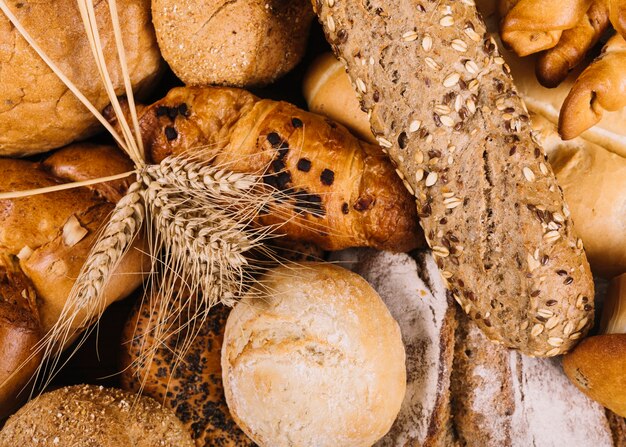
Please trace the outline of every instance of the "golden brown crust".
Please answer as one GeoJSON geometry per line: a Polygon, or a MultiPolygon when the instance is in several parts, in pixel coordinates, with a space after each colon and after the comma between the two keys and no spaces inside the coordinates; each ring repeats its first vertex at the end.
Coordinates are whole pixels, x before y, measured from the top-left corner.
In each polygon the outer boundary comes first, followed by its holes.
{"type": "Polygon", "coordinates": [[[569,94],[562,105],[559,118],[559,132],[564,139],[572,139],[599,122],[605,112],[621,110],[626,104],[626,41],[620,35],[616,35],[609,40],[603,51],[602,55],[583,71],[574,84],[569,94]]]}
{"type": "Polygon", "coordinates": [[[263,174],[265,183],[283,193],[286,198],[281,204],[274,204],[257,220],[263,224],[281,224],[279,231],[294,239],[312,242],[324,249],[333,250],[354,246],[367,246],[395,251],[407,251],[421,244],[421,233],[418,229],[415,207],[402,181],[395,175],[394,168],[377,147],[358,140],[343,127],[328,119],[303,111],[288,103],[260,99],[243,90],[224,88],[174,88],[166,97],[143,110],[140,119],[145,148],[156,163],[166,156],[194,152],[234,171],[263,174]]]}
{"type": "Polygon", "coordinates": [[[153,19],[160,48],[164,58],[180,79],[187,85],[227,85],[244,87],[271,83],[292,69],[301,59],[305,51],[306,41],[313,14],[306,0],[247,0],[243,1],[205,0],[153,0],[152,5],[153,19]]]}
{"type": "Polygon", "coordinates": [[[548,2],[541,0],[520,0],[516,2],[505,1],[506,5],[501,6],[500,10],[507,13],[503,17],[500,30],[503,42],[514,50],[520,56],[524,56],[552,48],[557,45],[564,31],[575,27],[591,5],[592,0],[570,0],[555,2],[548,2]]]}
{"type": "Polygon", "coordinates": [[[587,53],[598,41],[609,25],[609,13],[606,0],[593,2],[589,9],[574,27],[564,31],[557,45],[543,53],[538,59],[536,69],[537,77],[541,84],[547,87],[556,87],[566,78],[570,71],[584,59],[587,53]]]}
{"type": "Polygon", "coordinates": [[[156,351],[151,363],[147,365],[139,360],[143,345],[155,343],[153,334],[149,329],[152,317],[150,303],[147,301],[135,307],[124,327],[122,338],[121,363],[122,373],[120,379],[124,389],[141,393],[163,403],[166,407],[172,409],[191,433],[197,447],[211,446],[216,447],[250,447],[254,443],[242,432],[232,419],[225,400],[221,374],[220,357],[226,320],[230,309],[219,304],[212,308],[207,321],[203,322],[202,327],[183,357],[177,362],[176,354],[181,354],[176,337],[169,337],[156,351]]]}
{"type": "Polygon", "coordinates": [[[563,357],[563,368],[570,380],[584,393],[618,415],[626,418],[626,374],[626,334],[606,334],[586,338],[570,353],[563,357]]]}
{"type": "MultiPolygon", "coordinates": [[[[89,136],[99,130],[98,122],[52,72],[19,34],[4,15],[0,14],[0,134],[0,155],[22,155],[43,152],[89,136]]],[[[7,4],[37,43],[100,111],[109,101],[97,71],[76,2],[72,0],[37,1],[9,0],[7,4]]],[[[126,56],[133,88],[140,95],[152,87],[160,69],[160,56],[150,19],[150,0],[118,0],[117,4],[126,56]]],[[[95,8],[103,49],[117,94],[122,94],[123,87],[107,1],[96,1],[95,8]]]]}
{"type": "Polygon", "coordinates": [[[622,0],[607,0],[609,6],[610,12],[610,18],[611,22],[614,27],[622,36],[622,37],[626,38],[626,1],[622,0]]]}
{"type": "Polygon", "coordinates": [[[0,410],[0,419],[7,416],[28,397],[28,390],[26,386],[41,359],[41,355],[35,355],[31,360],[27,359],[33,352],[34,346],[40,341],[42,333],[36,301],[35,292],[30,282],[20,270],[16,262],[9,257],[3,255],[0,261],[0,410]]]}
{"type": "Polygon", "coordinates": [[[164,408],[152,399],[116,389],[92,385],[78,385],[63,388],[43,394],[28,403],[9,419],[0,433],[0,447],[24,446],[57,447],[61,446],[88,447],[102,446],[113,447],[193,447],[194,445],[188,432],[170,410],[164,408]]]}

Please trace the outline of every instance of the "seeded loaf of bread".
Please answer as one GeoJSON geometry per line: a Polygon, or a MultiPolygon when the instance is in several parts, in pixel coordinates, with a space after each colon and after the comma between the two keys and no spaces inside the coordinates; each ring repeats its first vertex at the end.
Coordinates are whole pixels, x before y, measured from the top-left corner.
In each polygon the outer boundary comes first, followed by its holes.
{"type": "Polygon", "coordinates": [[[313,2],[332,48],[343,61],[370,117],[371,130],[396,164],[408,190],[414,193],[422,227],[453,297],[491,339],[534,356],[554,356],[570,350],[591,326],[593,318],[593,283],[581,241],[577,236],[559,186],[541,148],[531,136],[529,118],[505,64],[471,0],[430,2],[407,0],[391,3],[374,0],[364,4],[355,0],[317,0],[313,2]]]}
{"type": "Polygon", "coordinates": [[[10,418],[0,432],[0,447],[30,446],[51,447],[93,447],[97,446],[116,447],[190,447],[194,445],[188,432],[170,410],[162,407],[154,400],[121,390],[90,385],[76,385],[55,390],[44,394],[31,401],[10,418]]]}
{"type": "Polygon", "coordinates": [[[121,361],[121,384],[124,389],[151,397],[168,408],[172,409],[190,432],[197,447],[247,447],[255,445],[237,426],[230,415],[225,399],[222,383],[220,360],[225,324],[230,308],[220,305],[215,306],[186,351],[182,352],[183,348],[180,341],[185,335],[184,324],[172,327],[171,332],[183,328],[182,336],[170,336],[160,345],[154,337],[153,326],[158,300],[163,298],[156,294],[152,300],[145,300],[137,305],[124,325],[121,361]],[[145,346],[157,345],[153,358],[142,357],[147,352],[145,346]]]}
{"type": "Polygon", "coordinates": [[[264,184],[273,189],[276,198],[256,220],[263,225],[277,225],[277,231],[294,240],[313,243],[326,250],[335,250],[356,246],[367,246],[396,251],[407,251],[424,244],[412,198],[395,175],[393,167],[376,146],[358,140],[342,126],[328,119],[302,110],[288,103],[261,99],[242,89],[213,87],[197,88],[173,88],[164,98],[139,110],[144,146],[155,163],[171,155],[188,154],[210,160],[215,164],[234,171],[262,175],[264,184]]]}
{"type": "Polygon", "coordinates": [[[433,257],[425,252],[418,253],[415,259],[406,254],[396,254],[368,249],[353,249],[333,254],[331,260],[338,262],[364,277],[379,294],[400,327],[406,352],[407,390],[400,412],[390,431],[377,443],[375,447],[425,446],[451,447],[456,445],[452,425],[450,402],[450,381],[454,348],[455,306],[446,299],[446,292],[433,257]]]}

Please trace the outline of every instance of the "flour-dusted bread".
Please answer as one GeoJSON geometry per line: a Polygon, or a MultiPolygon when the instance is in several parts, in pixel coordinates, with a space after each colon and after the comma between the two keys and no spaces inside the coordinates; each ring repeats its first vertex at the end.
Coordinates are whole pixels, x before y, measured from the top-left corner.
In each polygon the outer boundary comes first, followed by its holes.
{"type": "Polygon", "coordinates": [[[269,271],[247,298],[237,304],[228,318],[222,351],[222,372],[227,403],[235,421],[261,447],[311,446],[326,447],[370,447],[390,429],[400,409],[406,389],[405,353],[399,328],[377,293],[358,275],[334,265],[306,263],[298,266],[286,266],[269,271]]]}
{"type": "Polygon", "coordinates": [[[539,144],[531,137],[528,115],[505,64],[478,13],[473,1],[451,1],[425,2],[406,0],[394,2],[345,0],[313,1],[331,46],[343,60],[365,109],[369,112],[371,127],[378,140],[396,163],[408,189],[414,193],[422,227],[454,298],[491,339],[534,356],[554,356],[570,350],[593,324],[593,283],[582,242],[578,237],[554,175],[539,144]]]}
{"type": "MultiPolygon", "coordinates": [[[[222,382],[220,361],[224,329],[230,308],[218,304],[214,306],[193,340],[184,353],[180,342],[183,337],[171,336],[159,344],[154,335],[154,320],[158,302],[164,298],[157,294],[151,300],[145,299],[135,307],[124,326],[121,351],[121,383],[123,388],[152,398],[173,410],[191,434],[197,447],[250,447],[254,444],[239,428],[232,419],[226,404],[222,382]],[[146,358],[147,346],[155,346],[154,357],[146,358]]],[[[170,332],[182,329],[181,336],[189,333],[184,327],[185,321],[180,321],[181,325],[171,327],[170,332]]]]}
{"type": "Polygon", "coordinates": [[[0,447],[29,446],[52,447],[93,447],[97,446],[116,447],[194,447],[190,435],[171,411],[162,407],[152,399],[116,389],[92,385],[79,385],[63,388],[43,394],[30,402],[9,419],[0,433],[0,447]]]}
{"type": "MultiPolygon", "coordinates": [[[[5,14],[0,13],[0,156],[32,154],[63,146],[73,141],[82,139],[98,131],[99,125],[94,117],[53,73],[11,24],[5,14]]],[[[73,0],[52,0],[43,2],[28,0],[8,0],[7,4],[27,31],[46,53],[98,109],[104,108],[110,101],[97,70],[80,15],[77,3],[73,0]]],[[[150,17],[150,0],[118,0],[117,5],[128,69],[134,91],[141,96],[151,89],[157,79],[161,64],[159,52],[150,17]]],[[[118,94],[123,93],[123,83],[107,1],[95,4],[100,36],[112,81],[118,94]]]]}
{"type": "Polygon", "coordinates": [[[406,351],[407,391],[398,416],[389,433],[376,443],[376,447],[397,447],[410,445],[451,447],[454,443],[450,405],[450,380],[454,350],[455,306],[446,296],[446,292],[433,257],[422,252],[415,259],[406,254],[396,254],[368,249],[352,250],[333,254],[331,259],[349,267],[353,271],[364,277],[380,295],[393,317],[398,321],[406,351]]]}
{"type": "Polygon", "coordinates": [[[462,445],[488,447],[524,447],[528,446],[545,447],[575,446],[580,447],[613,447],[612,433],[604,409],[576,389],[567,379],[561,367],[559,359],[535,359],[490,343],[474,323],[461,315],[457,332],[452,380],[453,412],[456,430],[462,445]]]}
{"type": "Polygon", "coordinates": [[[179,78],[189,85],[211,85],[252,86],[269,84],[292,69],[304,55],[309,28],[314,15],[307,0],[256,0],[234,1],[212,0],[152,0],[152,13],[159,45],[164,58],[179,78]]]}

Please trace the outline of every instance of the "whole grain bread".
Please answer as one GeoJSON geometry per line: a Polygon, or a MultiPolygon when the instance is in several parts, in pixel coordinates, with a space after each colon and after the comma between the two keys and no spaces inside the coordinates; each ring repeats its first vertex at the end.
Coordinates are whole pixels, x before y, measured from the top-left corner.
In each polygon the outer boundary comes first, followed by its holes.
{"type": "Polygon", "coordinates": [[[542,148],[532,139],[527,111],[514,86],[508,70],[475,7],[473,0],[428,2],[413,0],[400,0],[396,2],[343,0],[314,0],[314,5],[335,53],[342,59],[370,117],[371,130],[396,164],[408,190],[415,195],[421,224],[453,297],[491,339],[534,356],[554,356],[567,351],[588,331],[593,319],[593,283],[581,241],[573,228],[570,214],[542,148]]]}

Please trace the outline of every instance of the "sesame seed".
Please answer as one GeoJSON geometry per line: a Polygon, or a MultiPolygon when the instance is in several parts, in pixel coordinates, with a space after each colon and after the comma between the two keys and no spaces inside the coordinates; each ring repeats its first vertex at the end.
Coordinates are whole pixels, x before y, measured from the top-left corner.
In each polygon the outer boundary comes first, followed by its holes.
{"type": "Polygon", "coordinates": [[[532,182],[535,180],[535,175],[533,171],[528,167],[524,167],[523,170],[523,174],[527,181],[532,182]]]}
{"type": "Polygon", "coordinates": [[[452,16],[450,15],[446,15],[440,19],[439,24],[444,27],[449,27],[453,25],[454,24],[454,20],[452,16]]]}
{"type": "Polygon", "coordinates": [[[543,238],[546,242],[551,243],[552,243],[559,239],[560,237],[560,233],[557,231],[550,231],[545,234],[544,234],[543,238]]]}
{"type": "Polygon", "coordinates": [[[475,42],[479,42],[481,39],[480,35],[472,28],[468,27],[469,28],[465,28],[464,32],[471,40],[475,42]]]}
{"type": "Polygon", "coordinates": [[[479,68],[477,64],[472,60],[468,60],[465,64],[465,69],[471,74],[476,74],[479,70],[479,68]]]}
{"type": "Polygon", "coordinates": [[[422,41],[422,48],[427,52],[431,50],[433,42],[431,37],[429,35],[425,35],[422,41]]]}
{"type": "Polygon", "coordinates": [[[441,66],[433,59],[430,57],[426,57],[424,60],[427,65],[432,69],[437,71],[441,70],[441,66]]]}
{"type": "Polygon", "coordinates": [[[454,39],[451,44],[452,48],[459,52],[466,52],[468,47],[467,46],[467,45],[463,40],[459,39],[454,39]]]}
{"type": "Polygon", "coordinates": [[[472,99],[468,99],[466,102],[466,106],[472,115],[473,114],[476,112],[476,107],[475,103],[472,99]]]}
{"type": "Polygon", "coordinates": [[[536,337],[542,333],[544,329],[544,326],[540,324],[535,324],[531,330],[531,336],[536,337]]]}
{"type": "Polygon", "coordinates": [[[423,169],[419,168],[421,169],[417,169],[415,175],[416,181],[419,182],[423,179],[425,173],[423,169]]]}
{"type": "Polygon", "coordinates": [[[548,170],[547,166],[543,163],[539,163],[540,171],[541,171],[543,175],[548,175],[548,170]]]}
{"type": "Polygon", "coordinates": [[[468,84],[468,89],[471,91],[477,91],[479,87],[479,81],[475,79],[472,79],[468,84]]]}
{"type": "Polygon", "coordinates": [[[463,105],[463,98],[460,96],[462,95],[457,95],[455,99],[455,102],[454,107],[456,112],[458,112],[462,109],[463,105]]]}
{"type": "Polygon", "coordinates": [[[442,257],[444,258],[449,256],[449,251],[446,247],[440,246],[432,246],[432,251],[435,256],[442,257]]]}
{"type": "Polygon", "coordinates": [[[336,28],[335,27],[335,23],[333,17],[329,15],[327,18],[327,26],[329,30],[329,31],[334,32],[336,28]]]}
{"type": "Polygon", "coordinates": [[[418,150],[415,152],[415,156],[414,156],[416,163],[420,164],[423,163],[424,159],[424,155],[422,151],[420,150],[418,150]]]}
{"type": "Polygon", "coordinates": [[[494,57],[494,62],[499,65],[503,65],[505,64],[505,60],[501,57],[496,57],[495,59],[494,57]]]}
{"type": "Polygon", "coordinates": [[[550,337],[548,340],[548,344],[549,344],[554,347],[559,347],[563,344],[564,340],[562,338],[556,337],[550,337]]]}
{"type": "Polygon", "coordinates": [[[455,197],[446,198],[443,202],[447,210],[448,209],[453,209],[461,205],[464,202],[460,199],[455,197]]]}
{"type": "Polygon", "coordinates": [[[443,86],[448,88],[453,86],[457,84],[459,82],[460,76],[458,73],[452,73],[445,78],[443,82],[443,86]]]}
{"type": "Polygon", "coordinates": [[[407,31],[409,32],[405,32],[402,36],[402,40],[406,42],[416,41],[414,40],[416,40],[418,36],[417,32],[413,31],[407,31]]]}
{"type": "Polygon", "coordinates": [[[435,172],[430,172],[427,177],[425,183],[426,187],[429,187],[434,186],[438,179],[438,174],[435,172]]]}
{"type": "Polygon", "coordinates": [[[399,177],[404,180],[405,176],[404,175],[400,170],[396,168],[395,171],[398,176],[399,177]]]}
{"type": "Polygon", "coordinates": [[[441,115],[439,118],[442,124],[448,127],[453,127],[455,123],[453,118],[452,118],[448,115],[441,115]]]}
{"type": "Polygon", "coordinates": [[[359,78],[357,78],[356,81],[357,86],[359,90],[363,93],[365,93],[367,92],[367,88],[364,82],[359,78]]]}
{"type": "Polygon", "coordinates": [[[416,194],[415,193],[413,189],[410,184],[409,184],[407,180],[403,179],[403,183],[405,187],[409,192],[412,195],[416,194]]]}
{"type": "Polygon", "coordinates": [[[411,122],[409,126],[409,132],[414,133],[414,132],[418,131],[421,126],[421,121],[417,120],[415,120],[411,122]]]}
{"type": "Polygon", "coordinates": [[[378,140],[379,145],[385,148],[390,148],[394,145],[391,142],[383,137],[377,137],[377,142],[378,140]]]}

